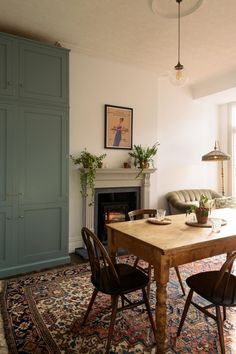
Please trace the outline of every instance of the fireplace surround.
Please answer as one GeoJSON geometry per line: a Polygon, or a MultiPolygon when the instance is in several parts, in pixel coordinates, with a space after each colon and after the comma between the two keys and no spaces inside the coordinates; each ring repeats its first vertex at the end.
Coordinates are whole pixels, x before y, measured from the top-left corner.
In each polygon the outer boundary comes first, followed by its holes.
{"type": "MultiPolygon", "coordinates": [[[[140,175],[138,176],[140,169],[132,168],[120,168],[116,169],[104,168],[96,169],[95,192],[94,204],[90,206],[91,195],[91,191],[87,190],[87,196],[83,198],[82,219],[82,224],[97,234],[102,232],[98,228],[98,217],[101,217],[103,211],[99,210],[98,201],[100,194],[116,193],[119,194],[131,193],[127,198],[129,200],[133,198],[132,193],[135,193],[134,201],[131,202],[131,205],[123,206],[125,208],[120,210],[119,221],[127,219],[127,210],[131,208],[135,209],[140,208],[150,208],[150,175],[156,171],[156,168],[148,169],[144,169],[140,175]]],[[[82,248],[76,248],[75,253],[84,256],[86,252],[86,250],[82,248]]],[[[119,198],[114,201],[113,207],[121,205],[119,198]]],[[[101,235],[102,242],[106,243],[106,235],[101,235]]],[[[112,213],[118,212],[115,207],[112,213]]],[[[103,207],[107,205],[105,199],[103,207]]]]}

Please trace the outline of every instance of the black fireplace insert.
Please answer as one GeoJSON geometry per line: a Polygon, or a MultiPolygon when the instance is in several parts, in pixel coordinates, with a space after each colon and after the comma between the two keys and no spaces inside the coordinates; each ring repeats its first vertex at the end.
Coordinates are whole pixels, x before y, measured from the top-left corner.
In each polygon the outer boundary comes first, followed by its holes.
{"type": "Polygon", "coordinates": [[[106,223],[120,222],[125,221],[129,219],[128,214],[129,211],[134,210],[140,208],[140,187],[122,187],[117,188],[97,188],[95,191],[94,216],[94,228],[95,232],[100,240],[105,246],[107,243],[106,223]]]}

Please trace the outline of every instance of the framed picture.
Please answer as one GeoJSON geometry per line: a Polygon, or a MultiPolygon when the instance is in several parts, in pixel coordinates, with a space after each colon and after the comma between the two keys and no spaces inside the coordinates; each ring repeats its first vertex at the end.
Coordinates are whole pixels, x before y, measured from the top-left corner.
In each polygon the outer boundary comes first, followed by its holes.
{"type": "Polygon", "coordinates": [[[133,120],[133,109],[131,108],[116,106],[109,105],[105,105],[105,148],[116,149],[123,149],[132,150],[133,120]]]}

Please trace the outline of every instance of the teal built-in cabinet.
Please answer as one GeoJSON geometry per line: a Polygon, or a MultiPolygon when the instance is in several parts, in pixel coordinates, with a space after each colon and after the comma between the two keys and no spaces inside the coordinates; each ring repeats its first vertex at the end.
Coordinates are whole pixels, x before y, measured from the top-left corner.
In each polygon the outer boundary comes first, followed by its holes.
{"type": "Polygon", "coordinates": [[[0,32],[0,278],[69,262],[68,249],[68,167],[69,103],[69,50],[6,34],[0,32]]]}

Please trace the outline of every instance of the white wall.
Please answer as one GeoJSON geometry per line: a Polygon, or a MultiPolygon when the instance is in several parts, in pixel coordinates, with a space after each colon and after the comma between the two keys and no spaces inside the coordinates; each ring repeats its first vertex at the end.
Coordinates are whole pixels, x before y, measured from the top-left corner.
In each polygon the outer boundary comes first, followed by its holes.
{"type": "MultiPolygon", "coordinates": [[[[133,144],[151,145],[158,140],[160,145],[155,164],[158,170],[151,178],[151,202],[150,207],[166,207],[164,195],[169,191],[184,188],[210,188],[218,190],[217,165],[201,161],[201,156],[212,149],[218,133],[217,123],[218,125],[216,105],[192,99],[188,91],[171,86],[166,78],[158,79],[153,73],[125,65],[96,58],[81,55],[72,50],[70,58],[70,154],[75,155],[85,148],[96,154],[107,153],[106,162],[109,167],[121,167],[128,157],[128,151],[104,149],[104,105],[108,104],[129,107],[134,109],[133,144]]],[[[70,194],[69,213],[70,251],[74,252],[74,248],[82,245],[80,233],[81,226],[82,208],[80,192],[79,174],[71,162],[70,167],[70,194]]]]}
{"type": "Polygon", "coordinates": [[[219,191],[218,178],[218,167],[216,163],[206,162],[201,162],[201,156],[213,149],[214,143],[218,136],[218,110],[216,105],[205,100],[193,100],[187,88],[180,88],[172,86],[166,78],[159,79],[158,112],[158,139],[161,143],[158,160],[158,183],[157,194],[159,206],[166,207],[164,195],[168,192],[176,189],[201,188],[210,188],[219,191]]]}
{"type": "MultiPolygon", "coordinates": [[[[121,64],[81,55],[72,50],[70,58],[70,154],[75,155],[86,147],[90,152],[98,154],[107,153],[105,161],[110,168],[123,167],[123,162],[128,160],[128,150],[122,150],[104,149],[104,105],[109,104],[133,108],[133,144],[152,145],[157,141],[157,113],[158,81],[156,76],[152,73],[121,64]]],[[[81,203],[79,175],[71,163],[70,170],[70,194],[69,213],[70,251],[73,251],[75,247],[81,246],[81,242],[80,231],[81,227],[82,207],[81,203]]],[[[156,208],[157,204],[156,194],[157,190],[156,176],[151,176],[152,189],[151,198],[151,206],[156,208]]]]}

